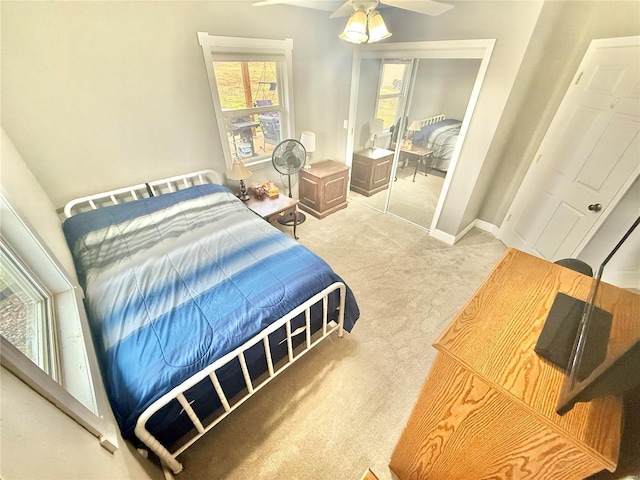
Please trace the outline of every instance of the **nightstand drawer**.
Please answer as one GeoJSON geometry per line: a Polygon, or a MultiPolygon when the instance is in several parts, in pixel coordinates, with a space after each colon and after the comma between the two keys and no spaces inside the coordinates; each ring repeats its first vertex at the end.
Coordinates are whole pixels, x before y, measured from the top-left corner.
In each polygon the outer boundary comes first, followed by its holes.
{"type": "Polygon", "coordinates": [[[277,213],[269,215],[265,219],[267,222],[272,223],[278,221],[278,219],[288,214],[293,214],[295,210],[295,206],[291,208],[287,209],[277,213]]]}
{"type": "Polygon", "coordinates": [[[261,199],[257,199],[252,195],[246,202],[247,207],[269,223],[274,223],[287,215],[291,215],[291,224],[288,218],[284,223],[286,225],[293,225],[293,235],[295,239],[298,239],[296,232],[297,223],[292,220],[297,217],[297,209],[298,201],[287,196],[280,195],[277,197],[272,198],[266,197],[261,199]]]}

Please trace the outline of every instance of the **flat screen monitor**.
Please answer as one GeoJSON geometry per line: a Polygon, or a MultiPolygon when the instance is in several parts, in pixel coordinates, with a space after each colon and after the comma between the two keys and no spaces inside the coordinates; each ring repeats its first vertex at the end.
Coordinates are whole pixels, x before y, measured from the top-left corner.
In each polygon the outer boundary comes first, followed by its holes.
{"type": "MultiPolygon", "coordinates": [[[[601,297],[607,294],[607,285],[601,285],[601,279],[605,266],[640,223],[639,216],[629,229],[600,265],[592,281],[591,287],[586,302],[558,292],[534,350],[540,355],[563,369],[565,374],[556,409],[557,413],[562,415],[570,411],[577,402],[586,402],[598,397],[610,395],[620,395],[640,384],[640,328],[629,328],[628,332],[634,332],[630,338],[621,338],[619,332],[615,339],[610,338],[612,323],[612,314],[600,306],[610,304],[609,300],[601,297]]],[[[640,323],[640,295],[633,296],[631,311],[635,312],[635,318],[628,318],[623,321],[640,323]]]]}

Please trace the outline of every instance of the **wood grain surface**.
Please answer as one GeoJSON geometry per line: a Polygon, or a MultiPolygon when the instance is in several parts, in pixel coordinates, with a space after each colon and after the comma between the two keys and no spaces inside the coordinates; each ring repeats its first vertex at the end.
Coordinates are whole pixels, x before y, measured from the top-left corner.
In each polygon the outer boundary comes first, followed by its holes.
{"type": "Polygon", "coordinates": [[[401,479],[475,480],[490,479],[581,479],[602,468],[599,462],[587,455],[571,441],[548,426],[531,412],[512,401],[446,356],[439,355],[433,365],[428,382],[424,385],[415,408],[391,458],[390,469],[401,479]]]}
{"type": "MultiPolygon", "coordinates": [[[[563,371],[535,354],[534,346],[557,292],[562,292],[580,299],[587,298],[592,279],[549,262],[510,248],[480,287],[437,340],[435,346],[439,353],[419,399],[392,457],[391,467],[400,479],[493,478],[582,478],[603,469],[613,470],[617,464],[622,422],[622,399],[608,397],[577,405],[563,417],[555,413],[558,396],[564,376],[563,371]],[[447,471],[458,472],[448,477],[447,471]]],[[[613,314],[610,356],[640,336],[640,296],[603,283],[602,307],[613,314]]]]}

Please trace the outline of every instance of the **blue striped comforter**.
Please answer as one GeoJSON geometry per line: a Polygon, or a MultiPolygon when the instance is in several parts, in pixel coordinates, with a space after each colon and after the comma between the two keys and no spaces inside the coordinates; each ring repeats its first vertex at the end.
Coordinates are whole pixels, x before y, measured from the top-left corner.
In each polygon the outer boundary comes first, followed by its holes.
{"type": "Polygon", "coordinates": [[[432,168],[447,172],[460,132],[461,126],[461,121],[453,119],[446,119],[424,127],[414,135],[412,143],[415,145],[425,146],[433,151],[431,167],[432,168]]]}
{"type": "MultiPolygon", "coordinates": [[[[64,230],[86,298],[85,303],[109,399],[124,437],[131,438],[137,418],[153,401],[203,368],[244,342],[331,283],[342,280],[322,259],[254,214],[227,189],[219,185],[202,185],[177,192],[79,214],[64,222],[64,230]]],[[[359,314],[355,299],[348,288],[344,328],[350,332],[359,314]]]]}

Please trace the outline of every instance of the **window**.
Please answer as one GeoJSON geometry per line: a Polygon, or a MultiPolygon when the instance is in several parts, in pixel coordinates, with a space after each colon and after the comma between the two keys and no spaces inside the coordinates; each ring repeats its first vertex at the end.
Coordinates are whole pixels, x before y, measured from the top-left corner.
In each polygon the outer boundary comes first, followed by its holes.
{"type": "Polygon", "coordinates": [[[227,168],[238,159],[249,165],[269,161],[274,147],[283,139],[292,137],[293,125],[291,58],[292,40],[264,40],[213,36],[200,32],[198,36],[202,49],[227,168]]]}
{"type": "Polygon", "coordinates": [[[410,63],[406,62],[385,61],[382,69],[377,100],[375,118],[379,118],[383,120],[383,130],[388,131],[392,125],[394,125],[401,114],[402,102],[403,93],[407,90],[404,88],[408,80],[409,67],[410,63]]]}
{"type": "Polygon", "coordinates": [[[0,195],[0,321],[0,354],[2,365],[99,439],[102,446],[114,453],[118,445],[115,425],[104,414],[108,407],[88,326],[84,313],[80,288],[76,288],[52,253],[18,212],[14,209],[3,190],[0,195]]]}
{"type": "Polygon", "coordinates": [[[229,149],[231,158],[250,161],[255,157],[270,155],[273,149],[281,140],[280,121],[282,110],[279,103],[278,80],[277,72],[281,67],[280,62],[268,61],[257,62],[233,61],[214,61],[213,66],[218,96],[220,100],[224,124],[226,129],[226,140],[225,147],[229,149]]]}
{"type": "Polygon", "coordinates": [[[55,380],[58,380],[58,363],[55,336],[53,297],[28,269],[18,255],[9,248],[4,239],[0,237],[0,334],[11,343],[34,363],[55,380]]]}

